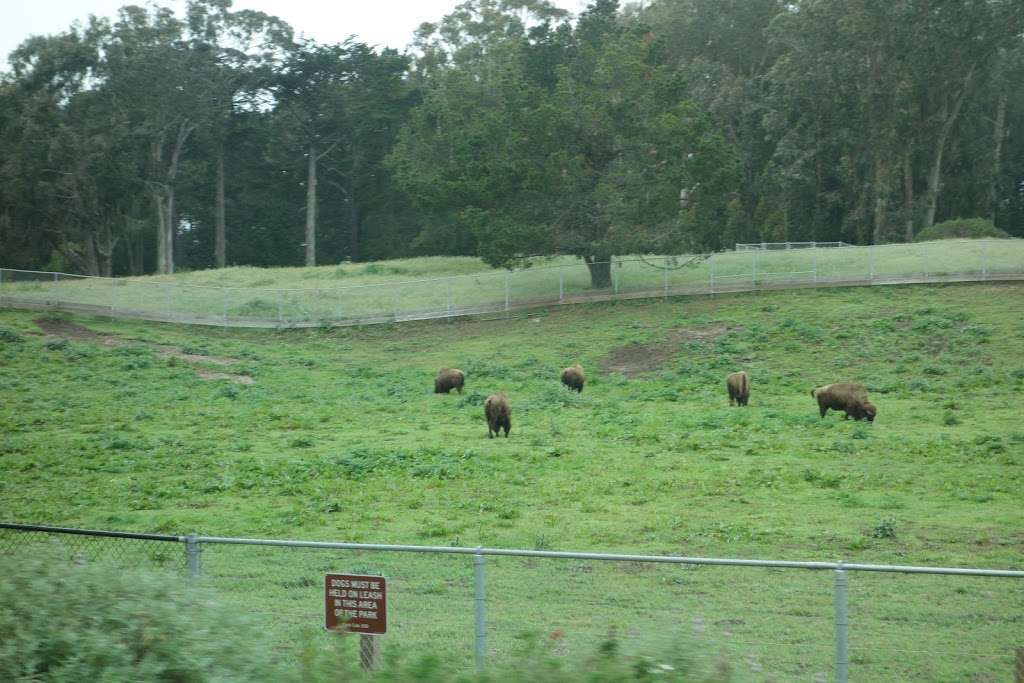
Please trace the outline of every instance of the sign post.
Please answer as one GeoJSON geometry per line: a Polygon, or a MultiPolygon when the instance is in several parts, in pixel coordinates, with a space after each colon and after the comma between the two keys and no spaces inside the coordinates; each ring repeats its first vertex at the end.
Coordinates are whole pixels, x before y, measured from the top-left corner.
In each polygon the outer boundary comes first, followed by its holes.
{"type": "Polygon", "coordinates": [[[362,667],[367,670],[375,668],[379,662],[380,650],[377,636],[387,633],[386,588],[386,579],[380,576],[366,575],[325,574],[325,629],[360,634],[360,657],[362,667]]]}

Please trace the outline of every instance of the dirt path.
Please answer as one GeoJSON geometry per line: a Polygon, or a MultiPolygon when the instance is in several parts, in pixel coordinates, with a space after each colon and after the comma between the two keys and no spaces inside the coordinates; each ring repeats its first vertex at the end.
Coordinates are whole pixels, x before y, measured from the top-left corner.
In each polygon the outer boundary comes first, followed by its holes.
{"type": "MultiPolygon", "coordinates": [[[[219,356],[211,356],[186,353],[178,347],[131,341],[109,334],[97,332],[73,322],[62,320],[36,319],[35,323],[48,338],[63,338],[95,344],[108,347],[119,347],[131,344],[145,346],[154,350],[157,355],[164,358],[175,358],[192,365],[206,363],[224,367],[228,367],[239,362],[237,359],[219,356]]],[[[219,380],[224,379],[240,384],[254,384],[255,380],[251,376],[221,372],[217,372],[201,368],[194,368],[197,375],[204,380],[219,380]]]]}
{"type": "Polygon", "coordinates": [[[679,347],[682,342],[695,340],[704,341],[712,341],[718,337],[741,328],[718,323],[709,326],[697,328],[678,329],[670,331],[663,340],[641,344],[631,344],[613,349],[601,362],[602,370],[606,372],[616,372],[628,377],[633,377],[658,370],[672,359],[679,351],[679,347]]]}

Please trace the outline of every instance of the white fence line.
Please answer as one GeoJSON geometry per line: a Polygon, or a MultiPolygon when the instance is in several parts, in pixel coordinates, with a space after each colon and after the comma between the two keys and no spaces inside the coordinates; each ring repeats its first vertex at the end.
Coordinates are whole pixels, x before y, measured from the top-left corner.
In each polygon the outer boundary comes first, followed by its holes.
{"type": "Polygon", "coordinates": [[[743,251],[758,250],[762,251],[800,249],[813,248],[827,248],[846,247],[855,246],[841,241],[831,242],[825,242],[809,241],[807,242],[773,242],[751,243],[736,243],[735,247],[735,251],[743,251]]]}
{"type": "Polygon", "coordinates": [[[608,264],[609,280],[594,287],[587,264],[581,263],[393,282],[301,288],[224,287],[128,278],[104,278],[40,271],[0,269],[0,307],[64,311],[122,318],[231,327],[303,327],[370,324],[511,312],[546,306],[603,301],[775,289],[1024,279],[1024,239],[1003,240],[963,240],[863,247],[843,246],[800,248],[773,250],[755,249],[718,253],[680,267],[680,257],[619,258],[608,264]]]}

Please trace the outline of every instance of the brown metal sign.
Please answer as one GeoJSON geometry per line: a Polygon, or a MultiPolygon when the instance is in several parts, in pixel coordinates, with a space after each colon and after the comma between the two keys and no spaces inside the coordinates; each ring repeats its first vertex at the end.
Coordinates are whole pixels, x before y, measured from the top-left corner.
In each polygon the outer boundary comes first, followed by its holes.
{"type": "Polygon", "coordinates": [[[325,625],[328,630],[340,629],[348,632],[377,635],[387,633],[386,606],[386,579],[380,576],[364,575],[325,574],[325,625]]]}

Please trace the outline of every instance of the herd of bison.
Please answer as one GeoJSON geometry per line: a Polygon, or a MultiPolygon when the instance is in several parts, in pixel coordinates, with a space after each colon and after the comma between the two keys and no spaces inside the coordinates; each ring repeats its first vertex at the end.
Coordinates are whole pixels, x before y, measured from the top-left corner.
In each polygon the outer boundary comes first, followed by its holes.
{"type": "MultiPolygon", "coordinates": [[[[868,399],[866,389],[862,384],[854,382],[839,382],[812,389],[811,396],[817,400],[821,418],[825,416],[829,409],[844,412],[844,420],[852,416],[856,420],[865,419],[872,423],[876,415],[876,408],[868,399]]],[[[506,396],[501,392],[489,395],[484,403],[484,413],[488,428],[488,437],[492,438],[503,430],[507,439],[511,426],[511,407],[506,396]]],[[[730,405],[747,406],[750,393],[750,380],[745,370],[729,374],[725,379],[730,405]]],[[[466,376],[462,370],[451,368],[441,368],[438,372],[434,386],[435,393],[449,393],[453,388],[462,394],[466,376]]],[[[561,370],[561,383],[571,390],[582,392],[585,382],[585,375],[581,365],[576,364],[561,370]]]]}

